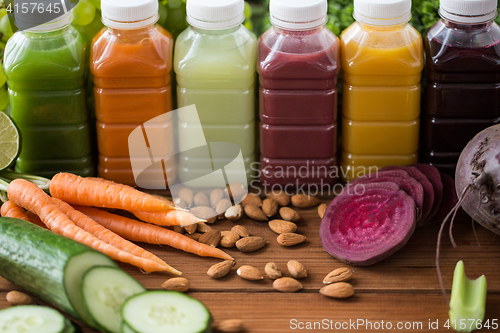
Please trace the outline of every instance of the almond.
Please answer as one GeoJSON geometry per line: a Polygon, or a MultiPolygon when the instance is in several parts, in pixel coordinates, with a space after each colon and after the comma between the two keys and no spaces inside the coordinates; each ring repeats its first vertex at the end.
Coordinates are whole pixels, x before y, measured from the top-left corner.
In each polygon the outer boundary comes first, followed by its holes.
{"type": "Polygon", "coordinates": [[[237,273],[241,278],[248,280],[256,281],[257,280],[261,280],[264,278],[260,271],[256,268],[252,266],[246,265],[245,265],[238,268],[237,273]]]}
{"type": "Polygon", "coordinates": [[[261,207],[262,205],[262,199],[257,195],[252,193],[248,193],[244,198],[241,203],[243,206],[251,204],[252,205],[256,205],[254,206],[261,207]]]}
{"type": "Polygon", "coordinates": [[[287,206],[289,205],[291,200],[289,195],[284,191],[277,190],[273,190],[268,196],[268,198],[270,198],[274,200],[282,207],[287,206]]]}
{"type": "Polygon", "coordinates": [[[224,193],[222,190],[222,189],[217,188],[213,190],[212,191],[210,194],[210,203],[211,207],[215,209],[217,205],[218,202],[223,199],[224,195],[224,193]]]}
{"type": "Polygon", "coordinates": [[[190,286],[190,285],[189,281],[185,278],[179,277],[175,277],[177,278],[172,278],[167,280],[162,284],[162,288],[166,290],[182,292],[185,292],[189,290],[190,286]]]}
{"type": "Polygon", "coordinates": [[[184,201],[187,205],[187,207],[191,207],[193,203],[194,195],[193,191],[189,188],[185,187],[180,190],[179,189],[178,197],[184,201]]]}
{"type": "Polygon", "coordinates": [[[339,298],[346,298],[351,297],[354,293],[354,289],[352,285],[346,282],[339,282],[331,284],[330,284],[320,289],[320,293],[328,297],[339,298]]]}
{"type": "Polygon", "coordinates": [[[322,203],[322,204],[318,206],[318,214],[320,218],[324,218],[323,217],[326,211],[327,207],[328,206],[324,203],[322,203]]]}
{"type": "Polygon", "coordinates": [[[173,201],[174,205],[179,208],[185,209],[189,207],[187,203],[181,198],[175,198],[173,201]]]}
{"type": "Polygon", "coordinates": [[[302,289],[302,287],[301,283],[294,279],[289,277],[281,277],[283,278],[276,279],[273,283],[273,287],[280,292],[291,293],[295,292],[301,289],[302,289]]]}
{"type": "Polygon", "coordinates": [[[197,224],[197,232],[204,233],[209,232],[207,231],[215,230],[204,222],[200,222],[198,223],[197,224]]]}
{"type": "Polygon", "coordinates": [[[224,190],[224,194],[230,199],[235,202],[240,202],[243,197],[248,193],[247,189],[243,184],[239,183],[232,183],[224,190]]]}
{"type": "Polygon", "coordinates": [[[206,194],[202,192],[198,192],[194,197],[194,206],[203,206],[208,207],[210,206],[210,202],[206,194]]]}
{"type": "Polygon", "coordinates": [[[275,200],[268,198],[263,201],[262,210],[268,217],[274,216],[277,212],[279,207],[278,208],[278,204],[275,200]]]}
{"type": "Polygon", "coordinates": [[[232,227],[231,230],[232,231],[239,235],[242,238],[247,237],[251,236],[250,235],[247,229],[244,227],[240,225],[236,225],[232,227]]]}
{"type": "Polygon", "coordinates": [[[225,214],[224,214],[227,219],[231,221],[236,221],[240,219],[243,215],[243,210],[241,206],[242,205],[235,205],[226,210],[225,214]]]}
{"type": "Polygon", "coordinates": [[[191,234],[186,234],[185,236],[189,238],[196,240],[194,241],[199,241],[199,238],[203,235],[200,233],[195,233],[191,234]]]}
{"type": "Polygon", "coordinates": [[[221,278],[225,276],[230,272],[231,268],[235,265],[235,261],[233,260],[226,260],[224,261],[216,264],[210,267],[206,274],[215,279],[221,278]]]}
{"type": "Polygon", "coordinates": [[[223,247],[227,248],[231,248],[235,247],[236,242],[240,239],[240,236],[234,232],[232,231],[222,231],[221,234],[222,238],[221,236],[220,245],[223,247]]]}
{"type": "Polygon", "coordinates": [[[217,230],[210,230],[205,233],[201,236],[200,237],[198,241],[205,244],[215,247],[218,245],[221,239],[221,232],[217,230]]]}
{"type": "Polygon", "coordinates": [[[321,204],[321,200],[318,198],[314,196],[303,194],[296,194],[291,197],[291,201],[293,206],[300,208],[308,208],[312,207],[317,206],[321,204]]]}
{"type": "Polygon", "coordinates": [[[174,231],[180,234],[184,234],[184,228],[181,226],[175,225],[177,226],[173,226],[173,231],[174,231]]]}
{"type": "Polygon", "coordinates": [[[284,220],[292,222],[298,222],[301,218],[300,214],[293,209],[288,207],[281,207],[279,211],[280,215],[282,218],[284,220]]]}
{"type": "Polygon", "coordinates": [[[269,278],[274,280],[282,277],[282,273],[277,264],[273,262],[270,262],[266,264],[265,268],[265,272],[266,274],[269,278]]]}
{"type": "Polygon", "coordinates": [[[292,246],[299,244],[303,242],[307,239],[304,235],[293,233],[283,233],[285,234],[280,234],[277,239],[277,241],[280,245],[285,246],[287,247],[292,246]]]}
{"type": "Polygon", "coordinates": [[[244,326],[242,321],[238,319],[229,319],[220,322],[216,322],[213,326],[213,330],[216,332],[223,333],[239,333],[244,331],[244,326]]]}
{"type": "Polygon", "coordinates": [[[268,221],[268,218],[264,212],[258,207],[254,205],[245,205],[244,208],[245,214],[250,218],[257,221],[268,221]]]}
{"type": "Polygon", "coordinates": [[[344,282],[348,281],[352,278],[353,274],[352,270],[346,267],[342,267],[332,271],[324,278],[323,283],[325,284],[329,284],[339,282],[344,282]]]}
{"type": "Polygon", "coordinates": [[[195,216],[199,218],[204,220],[208,220],[214,217],[217,217],[217,212],[216,214],[215,210],[210,207],[206,206],[198,206],[191,208],[189,212],[195,216]]]}
{"type": "Polygon", "coordinates": [[[217,204],[215,210],[216,212],[220,217],[221,213],[223,217],[224,215],[224,214],[232,205],[231,201],[228,199],[221,199],[217,204]]]}
{"type": "Polygon", "coordinates": [[[257,237],[254,236],[250,237],[246,237],[242,238],[236,242],[236,246],[240,251],[245,253],[257,251],[266,245],[266,240],[260,237],[257,237]]]}
{"type": "Polygon", "coordinates": [[[192,234],[196,232],[197,230],[197,224],[195,223],[193,224],[189,224],[191,225],[184,226],[184,230],[189,234],[192,234]]]}
{"type": "Polygon", "coordinates": [[[6,294],[6,299],[9,304],[14,306],[19,305],[28,305],[35,304],[35,303],[32,298],[28,295],[24,293],[17,291],[11,291],[6,294]]]}
{"type": "Polygon", "coordinates": [[[304,266],[299,262],[295,260],[290,260],[287,264],[287,268],[290,273],[294,278],[299,279],[307,277],[308,273],[304,266]]]}
{"type": "Polygon", "coordinates": [[[273,220],[268,223],[269,227],[276,233],[278,234],[289,233],[294,233],[297,229],[297,225],[294,223],[282,220],[273,220]]]}

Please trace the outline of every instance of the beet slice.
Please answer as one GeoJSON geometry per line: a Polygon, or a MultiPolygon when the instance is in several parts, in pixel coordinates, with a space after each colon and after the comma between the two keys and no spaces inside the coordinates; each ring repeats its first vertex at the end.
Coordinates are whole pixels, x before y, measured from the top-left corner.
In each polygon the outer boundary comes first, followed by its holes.
{"type": "Polygon", "coordinates": [[[455,181],[452,177],[447,174],[440,172],[441,177],[443,186],[443,199],[441,204],[436,214],[433,219],[433,222],[441,222],[457,203],[458,199],[455,186],[455,181]]]}
{"type": "Polygon", "coordinates": [[[424,198],[422,210],[422,215],[417,222],[417,228],[421,223],[425,223],[426,218],[431,214],[435,199],[435,193],[433,184],[429,180],[426,175],[417,168],[413,166],[388,166],[381,169],[380,171],[402,170],[405,171],[422,185],[424,194],[424,198]]]}
{"type": "Polygon", "coordinates": [[[441,177],[440,171],[435,167],[429,164],[414,164],[412,166],[418,169],[427,176],[427,177],[432,184],[434,188],[435,194],[435,200],[431,212],[425,221],[421,221],[424,223],[419,223],[419,225],[423,225],[427,224],[431,221],[434,221],[434,217],[435,217],[441,205],[443,198],[443,183],[441,177]]]}
{"type": "Polygon", "coordinates": [[[402,170],[392,170],[390,171],[381,171],[362,176],[349,183],[348,187],[354,185],[374,183],[387,182],[394,182],[403,190],[414,199],[416,207],[418,208],[417,217],[417,221],[421,218],[423,210],[424,194],[423,186],[415,179],[409,175],[406,171],[402,170]]]}
{"type": "Polygon", "coordinates": [[[357,266],[365,266],[373,264],[388,257],[405,245],[413,233],[416,225],[415,203],[413,199],[395,183],[387,182],[369,184],[363,184],[364,194],[350,194],[346,192],[336,197],[330,204],[322,220],[320,228],[320,236],[323,247],[331,256],[343,262],[357,266]]]}

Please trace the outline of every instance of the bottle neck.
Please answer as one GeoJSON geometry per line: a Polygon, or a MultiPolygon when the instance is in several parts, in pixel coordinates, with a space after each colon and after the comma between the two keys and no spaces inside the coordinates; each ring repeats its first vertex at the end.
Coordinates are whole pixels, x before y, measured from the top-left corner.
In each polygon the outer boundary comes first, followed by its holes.
{"type": "Polygon", "coordinates": [[[230,34],[237,31],[237,30],[241,28],[241,23],[237,25],[232,27],[220,29],[205,29],[193,26],[191,26],[192,30],[197,33],[205,35],[219,35],[230,34]]]}
{"type": "Polygon", "coordinates": [[[408,23],[409,22],[404,22],[399,24],[391,25],[379,25],[369,24],[362,22],[358,21],[358,22],[364,30],[375,31],[389,31],[400,30],[404,28],[405,28],[408,23]]]}
{"type": "Polygon", "coordinates": [[[45,38],[56,37],[62,35],[68,31],[70,27],[70,24],[69,24],[55,30],[41,31],[36,31],[26,30],[22,31],[23,34],[30,38],[45,38]]]}
{"type": "Polygon", "coordinates": [[[108,27],[108,30],[113,34],[119,37],[124,37],[135,36],[149,33],[155,29],[156,24],[152,24],[142,27],[129,29],[119,28],[114,28],[108,27]]]}
{"type": "Polygon", "coordinates": [[[273,26],[274,31],[275,31],[280,34],[294,36],[306,36],[316,34],[320,32],[324,29],[324,25],[322,25],[315,27],[307,29],[296,30],[294,29],[287,29],[274,25],[273,26]]]}
{"type": "Polygon", "coordinates": [[[486,29],[492,25],[493,21],[493,20],[488,21],[479,23],[465,23],[453,21],[445,18],[443,18],[443,22],[446,27],[452,29],[466,30],[470,31],[475,30],[481,30],[486,29]]]}

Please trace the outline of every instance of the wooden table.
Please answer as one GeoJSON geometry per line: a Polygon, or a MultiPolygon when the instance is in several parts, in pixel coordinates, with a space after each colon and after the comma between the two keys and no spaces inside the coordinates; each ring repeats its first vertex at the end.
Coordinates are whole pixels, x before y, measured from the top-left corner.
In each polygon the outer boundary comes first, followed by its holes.
{"type": "MultiPolygon", "coordinates": [[[[189,294],[205,303],[217,321],[236,318],[243,320],[247,332],[289,332],[304,331],[311,332],[334,331],[323,329],[299,330],[300,325],[324,321],[332,325],[347,325],[354,330],[349,322],[361,324],[357,328],[360,332],[370,331],[370,322],[375,332],[383,332],[389,322],[396,331],[398,323],[413,328],[408,331],[430,332],[429,324],[438,321],[439,331],[452,331],[443,326],[448,318],[448,308],[440,291],[435,268],[435,247],[439,226],[432,226],[417,230],[406,246],[391,257],[370,267],[353,268],[355,272],[352,283],[357,293],[351,298],[342,300],[326,298],[319,293],[324,276],[332,270],[345,265],[332,258],[322,249],[318,233],[320,219],[314,209],[299,210],[302,218],[297,232],[306,235],[309,240],[293,248],[284,248],[276,243],[277,235],[268,228],[266,223],[256,222],[245,218],[237,222],[249,229],[251,235],[262,236],[269,242],[264,248],[254,253],[241,253],[236,249],[226,250],[238,261],[229,275],[219,280],[212,279],[206,275],[208,268],[221,260],[210,258],[203,258],[166,247],[144,245],[148,250],[152,251],[174,267],[182,271],[191,284],[189,294]],[[263,271],[265,263],[275,261],[287,277],[286,263],[292,259],[300,261],[308,270],[309,276],[301,281],[303,289],[297,293],[286,294],[275,291],[269,278],[256,282],[246,281],[237,276],[236,269],[242,265],[252,265],[263,271]]],[[[481,245],[479,248],[472,231],[471,220],[465,214],[461,214],[455,224],[454,235],[459,248],[453,249],[447,236],[443,237],[441,264],[446,289],[450,292],[454,267],[458,260],[464,260],[467,275],[473,279],[485,273],[488,283],[486,318],[500,320],[500,237],[479,226],[475,227],[481,245]]],[[[145,275],[131,265],[120,265],[149,289],[158,289],[169,276],[161,273],[145,275]]],[[[16,287],[0,278],[0,308],[6,308],[5,294],[16,287]]],[[[219,230],[229,230],[235,223],[224,220],[215,223],[213,227],[219,230]]],[[[83,327],[83,332],[88,333],[95,330],[83,327]]],[[[491,328],[480,330],[486,332],[495,331],[491,328]]]]}

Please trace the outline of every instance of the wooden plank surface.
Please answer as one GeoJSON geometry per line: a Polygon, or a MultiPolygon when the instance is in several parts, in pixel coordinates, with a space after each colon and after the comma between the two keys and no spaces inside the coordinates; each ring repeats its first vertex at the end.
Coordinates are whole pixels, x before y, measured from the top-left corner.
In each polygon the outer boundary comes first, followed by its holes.
{"type": "MultiPolygon", "coordinates": [[[[286,248],[276,244],[277,235],[268,228],[267,224],[246,219],[236,222],[248,228],[251,234],[265,238],[268,243],[264,248],[254,253],[241,253],[235,249],[226,250],[235,258],[237,263],[229,275],[219,280],[212,279],[205,274],[208,268],[221,260],[210,258],[203,258],[166,247],[141,244],[174,267],[182,271],[191,284],[190,295],[204,302],[217,320],[235,318],[242,319],[248,332],[294,332],[308,323],[327,321],[329,325],[364,320],[357,329],[363,331],[371,331],[367,319],[374,325],[391,322],[395,331],[397,323],[412,325],[413,331],[429,331],[429,320],[433,323],[439,321],[439,331],[450,331],[443,326],[448,318],[447,307],[439,289],[435,266],[435,247],[439,226],[434,226],[418,229],[405,247],[388,259],[369,267],[355,267],[352,283],[356,290],[355,296],[350,299],[342,300],[329,299],[318,293],[325,275],[335,268],[345,265],[332,258],[322,249],[318,233],[320,221],[315,209],[299,210],[302,216],[297,232],[307,235],[308,240],[299,246],[286,248]],[[301,281],[304,288],[299,293],[283,294],[272,289],[272,281],[266,277],[263,281],[253,282],[243,280],[236,275],[236,269],[242,265],[252,265],[262,270],[267,262],[275,261],[287,277],[286,262],[292,259],[300,260],[308,270],[309,276],[301,281]]],[[[458,260],[464,260],[467,275],[472,278],[485,274],[488,281],[487,318],[500,320],[500,237],[476,225],[479,247],[472,231],[471,221],[465,214],[461,214],[455,224],[454,234],[458,247],[453,250],[447,236],[443,237],[441,264],[445,285],[450,293],[454,266],[458,260]]],[[[158,289],[169,276],[162,273],[144,274],[129,265],[120,266],[136,278],[148,289],[158,289]]],[[[0,308],[7,307],[5,292],[18,288],[0,278],[0,308]]],[[[223,219],[212,225],[216,230],[228,230],[235,224],[223,219]]],[[[84,333],[96,332],[91,329],[83,327],[84,333]]],[[[308,331],[323,331],[318,326],[308,331]]],[[[374,331],[381,332],[380,328],[372,327],[374,331]]]]}

